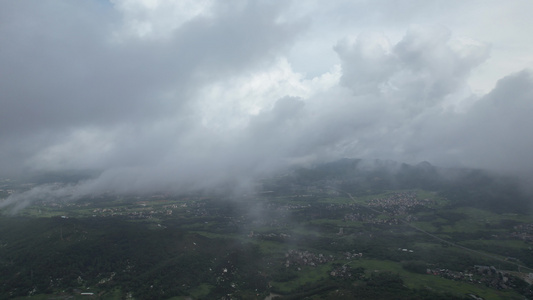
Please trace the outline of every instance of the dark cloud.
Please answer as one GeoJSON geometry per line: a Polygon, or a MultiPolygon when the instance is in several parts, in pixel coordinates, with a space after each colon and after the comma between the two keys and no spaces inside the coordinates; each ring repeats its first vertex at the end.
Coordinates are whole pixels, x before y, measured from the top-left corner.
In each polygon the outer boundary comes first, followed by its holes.
{"type": "Polygon", "coordinates": [[[0,167],[4,176],[23,173],[69,170],[98,170],[96,178],[62,188],[54,185],[44,186],[10,198],[5,203],[21,203],[37,196],[73,198],[93,193],[118,192],[184,191],[211,187],[228,182],[246,184],[254,178],[294,164],[306,164],[348,157],[390,159],[408,162],[428,161],[444,165],[458,165],[524,172],[533,170],[528,158],[533,149],[533,143],[528,138],[533,104],[531,71],[524,71],[504,77],[488,94],[475,94],[470,89],[470,79],[475,71],[491,61],[492,44],[458,37],[445,25],[411,25],[407,20],[438,11],[434,2],[424,4],[416,14],[403,6],[398,20],[382,21],[393,12],[385,0],[375,5],[341,2],[322,12],[320,7],[306,11],[294,3],[273,3],[266,1],[205,2],[204,11],[178,9],[181,20],[173,18],[171,1],[152,9],[117,0],[113,3],[57,1],[53,3],[21,1],[0,3],[0,101],[0,167]],[[339,12],[339,25],[356,25],[351,35],[343,30],[328,47],[331,57],[310,57],[310,53],[326,53],[322,50],[310,49],[308,54],[302,46],[329,42],[339,28],[322,20],[334,20],[335,12],[339,12]],[[340,62],[312,79],[291,69],[292,57],[301,65],[303,59],[314,72],[325,62],[340,62]],[[403,23],[402,34],[392,39],[381,30],[357,30],[364,22],[384,22],[387,29],[403,23]],[[348,17],[351,11],[363,18],[352,21],[348,17]]]}
{"type": "Polygon", "coordinates": [[[533,125],[533,77],[531,70],[524,70],[501,79],[493,90],[474,104],[468,112],[462,118],[457,136],[462,137],[461,143],[464,147],[464,151],[471,163],[484,167],[490,167],[498,170],[531,172],[533,168],[533,162],[527,158],[533,149],[533,142],[530,131],[533,125]]]}
{"type": "MultiPolygon", "coordinates": [[[[156,127],[173,130],[177,137],[192,128],[189,108],[185,105],[204,84],[235,73],[260,67],[271,60],[301,27],[297,24],[280,23],[275,21],[280,5],[249,3],[237,9],[231,4],[218,4],[216,8],[219,12],[210,17],[193,18],[165,38],[147,39],[132,37],[117,39],[112,34],[117,28],[117,13],[106,7],[95,5],[76,5],[67,1],[46,5],[21,1],[16,4],[6,4],[2,16],[5,24],[1,36],[3,48],[0,54],[0,85],[3,108],[0,112],[0,138],[22,140],[17,148],[45,148],[75,139],[77,131],[93,131],[96,136],[100,132],[117,131],[117,136],[112,137],[114,144],[130,145],[126,158],[133,152],[150,152],[162,146],[168,146],[164,139],[172,139],[171,132],[160,132],[156,127]],[[173,129],[158,125],[171,120],[173,129]],[[47,139],[38,138],[47,134],[47,139]]],[[[132,160],[139,159],[134,153],[132,160]]]]}

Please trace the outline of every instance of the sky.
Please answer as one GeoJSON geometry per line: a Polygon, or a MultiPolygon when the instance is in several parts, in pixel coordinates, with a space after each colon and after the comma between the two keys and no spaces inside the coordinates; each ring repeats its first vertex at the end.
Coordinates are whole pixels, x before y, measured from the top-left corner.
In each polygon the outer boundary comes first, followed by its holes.
{"type": "Polygon", "coordinates": [[[137,0],[39,1],[0,1],[0,176],[9,177],[26,174],[72,170],[98,170],[97,178],[64,188],[39,186],[10,202],[26,198],[106,192],[176,192],[206,188],[228,181],[245,182],[294,166],[309,165],[344,158],[383,159],[412,163],[427,161],[435,165],[489,169],[522,174],[533,174],[533,37],[532,0],[465,0],[457,1],[413,0],[285,1],[137,0]]]}

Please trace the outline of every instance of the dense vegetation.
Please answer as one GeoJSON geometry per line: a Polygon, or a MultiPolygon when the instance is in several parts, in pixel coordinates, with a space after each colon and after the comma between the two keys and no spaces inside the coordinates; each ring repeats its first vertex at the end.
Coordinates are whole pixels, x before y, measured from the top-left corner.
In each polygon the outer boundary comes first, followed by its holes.
{"type": "Polygon", "coordinates": [[[467,170],[442,171],[426,163],[413,166],[382,162],[369,168],[357,160],[345,160],[309,169],[300,169],[283,176],[262,180],[257,193],[240,197],[202,194],[181,196],[155,195],[143,197],[106,196],[83,199],[75,203],[53,202],[38,202],[13,216],[5,214],[0,218],[0,299],[92,297],[106,299],[263,299],[269,295],[289,299],[470,299],[474,296],[486,299],[514,299],[533,298],[529,277],[533,266],[533,220],[527,208],[529,200],[511,179],[493,177],[484,172],[467,170]]]}

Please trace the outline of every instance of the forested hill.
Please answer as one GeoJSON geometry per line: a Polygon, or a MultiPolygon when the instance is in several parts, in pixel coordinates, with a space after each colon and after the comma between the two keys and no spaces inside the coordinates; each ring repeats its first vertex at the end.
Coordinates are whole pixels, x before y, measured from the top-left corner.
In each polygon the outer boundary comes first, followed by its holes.
{"type": "Polygon", "coordinates": [[[451,201],[463,206],[465,205],[487,209],[499,213],[511,212],[516,213],[528,212],[532,209],[533,197],[522,189],[518,178],[501,175],[491,172],[477,169],[457,168],[442,168],[434,166],[425,161],[414,165],[387,160],[342,159],[337,161],[318,165],[307,168],[298,168],[286,175],[277,178],[274,185],[266,185],[265,189],[287,189],[312,185],[321,186],[328,186],[357,195],[372,195],[386,190],[409,189],[420,189],[436,191],[451,201]]]}

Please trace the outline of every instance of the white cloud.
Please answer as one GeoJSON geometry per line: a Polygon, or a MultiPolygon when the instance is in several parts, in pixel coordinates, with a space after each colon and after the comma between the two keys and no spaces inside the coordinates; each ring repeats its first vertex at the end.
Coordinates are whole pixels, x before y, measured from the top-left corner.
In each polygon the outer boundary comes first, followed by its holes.
{"type": "Polygon", "coordinates": [[[334,66],[332,70],[311,79],[307,79],[301,74],[294,72],[285,58],[280,58],[273,64],[263,69],[218,81],[205,86],[200,92],[195,103],[194,108],[202,119],[202,124],[207,127],[212,127],[223,130],[241,129],[247,125],[250,117],[258,114],[264,110],[269,110],[277,100],[286,96],[291,96],[303,98],[308,98],[320,92],[326,91],[337,84],[341,74],[338,66],[334,66]]]}

